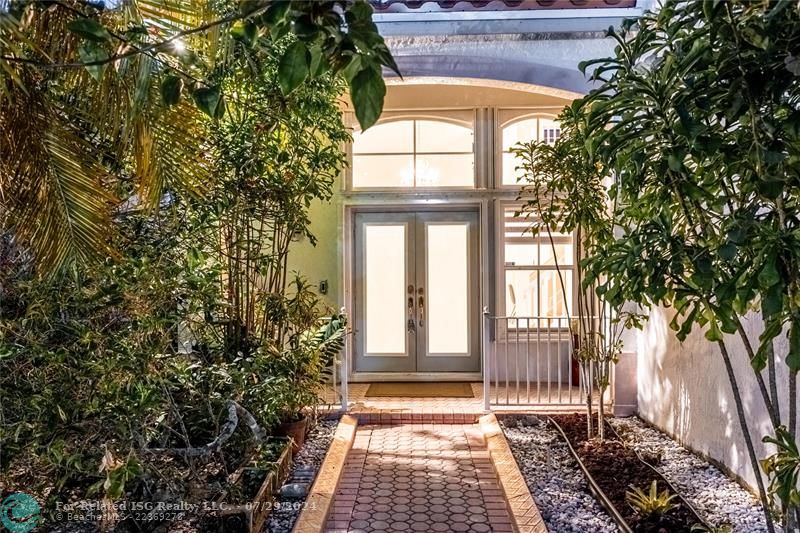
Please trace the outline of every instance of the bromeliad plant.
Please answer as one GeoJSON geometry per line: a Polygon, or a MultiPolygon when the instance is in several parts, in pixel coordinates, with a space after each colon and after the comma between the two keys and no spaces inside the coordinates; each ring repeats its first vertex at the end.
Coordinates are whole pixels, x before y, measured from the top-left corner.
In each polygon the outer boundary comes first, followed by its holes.
{"type": "Polygon", "coordinates": [[[675,502],[677,495],[671,494],[667,488],[659,493],[658,488],[657,480],[652,480],[648,493],[637,487],[632,487],[626,493],[625,498],[627,503],[643,518],[652,517],[659,517],[664,515],[678,506],[675,502]]]}

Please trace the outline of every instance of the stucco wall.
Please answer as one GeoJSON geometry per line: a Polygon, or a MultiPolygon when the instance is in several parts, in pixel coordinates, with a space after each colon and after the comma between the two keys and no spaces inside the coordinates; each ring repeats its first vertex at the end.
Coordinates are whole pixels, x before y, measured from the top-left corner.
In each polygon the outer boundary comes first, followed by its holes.
{"type": "Polygon", "coordinates": [[[341,250],[341,230],[340,201],[341,177],[334,184],[335,195],[331,201],[327,202],[317,201],[313,202],[309,210],[310,225],[311,231],[317,239],[317,243],[314,247],[309,240],[304,238],[292,244],[288,259],[288,265],[289,271],[296,271],[305,277],[318,289],[321,281],[326,280],[328,284],[328,294],[320,295],[332,309],[337,309],[341,304],[340,292],[341,264],[340,258],[341,250]]]}
{"type": "MultiPolygon", "coordinates": [[[[706,340],[702,331],[698,328],[681,344],[669,328],[672,311],[655,307],[650,313],[650,319],[638,336],[638,403],[640,415],[694,449],[723,463],[752,486],[755,482],[755,475],[749,462],[724,365],[717,345],[706,340]]],[[[758,457],[763,458],[773,451],[760,441],[763,436],[770,433],[771,425],[752,373],[744,347],[738,336],[728,336],[725,340],[732,357],[758,457]]],[[[756,342],[762,327],[761,318],[753,314],[745,320],[744,324],[752,343],[756,342]]],[[[782,416],[786,414],[788,394],[788,374],[782,371],[778,376],[778,389],[783,392],[782,416]]],[[[786,337],[781,335],[775,342],[779,370],[785,370],[785,365],[781,363],[787,352],[786,337]]]]}

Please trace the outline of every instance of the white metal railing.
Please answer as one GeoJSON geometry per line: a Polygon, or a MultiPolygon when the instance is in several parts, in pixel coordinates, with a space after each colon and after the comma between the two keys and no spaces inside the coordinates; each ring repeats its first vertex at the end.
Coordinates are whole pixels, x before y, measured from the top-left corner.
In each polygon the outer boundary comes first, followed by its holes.
{"type": "MultiPolygon", "coordinates": [[[[330,376],[330,380],[323,389],[323,403],[328,405],[328,409],[338,406],[340,411],[346,411],[348,406],[348,371],[347,342],[345,342],[345,347],[336,354],[325,372],[330,376]]],[[[331,319],[326,317],[322,319],[323,324],[331,319]]],[[[345,311],[344,308],[341,309],[343,315],[345,311]]]]}
{"type": "Polygon", "coordinates": [[[593,369],[591,365],[586,369],[589,375],[584,375],[574,357],[575,346],[577,342],[570,330],[570,317],[520,316],[491,316],[486,309],[484,315],[483,370],[483,404],[487,411],[500,406],[568,406],[586,404],[586,395],[591,388],[585,386],[594,382],[593,369]]]}

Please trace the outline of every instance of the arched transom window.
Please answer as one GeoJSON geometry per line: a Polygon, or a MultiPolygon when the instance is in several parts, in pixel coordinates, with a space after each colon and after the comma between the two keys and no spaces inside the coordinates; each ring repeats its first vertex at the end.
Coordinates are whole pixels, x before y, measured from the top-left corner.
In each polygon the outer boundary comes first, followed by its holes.
{"type": "Polygon", "coordinates": [[[558,122],[550,118],[538,117],[527,117],[510,122],[502,128],[502,185],[517,185],[521,174],[516,168],[519,164],[515,156],[511,151],[518,143],[534,141],[553,143],[560,135],[560,128],[558,122]]]}
{"type": "Polygon", "coordinates": [[[475,183],[473,125],[426,118],[394,120],[377,125],[363,132],[356,132],[353,137],[352,185],[357,189],[412,188],[473,188],[475,183]]]}

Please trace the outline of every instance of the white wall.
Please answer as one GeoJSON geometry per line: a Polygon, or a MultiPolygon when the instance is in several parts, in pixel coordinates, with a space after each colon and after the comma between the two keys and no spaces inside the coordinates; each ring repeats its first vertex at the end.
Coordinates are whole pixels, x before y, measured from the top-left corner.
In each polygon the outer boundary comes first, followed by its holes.
{"type": "MultiPolygon", "coordinates": [[[[649,320],[638,336],[638,405],[640,416],[670,434],[686,445],[723,463],[753,487],[756,479],[749,461],[723,361],[717,345],[706,340],[703,332],[697,327],[683,343],[678,342],[669,326],[673,311],[660,308],[651,309],[649,320]]],[[[727,336],[725,340],[733,362],[758,458],[763,458],[772,453],[772,448],[760,442],[763,436],[771,433],[771,425],[742,343],[738,336],[727,336]]],[[[788,375],[783,359],[787,351],[786,337],[782,335],[775,342],[779,370],[778,387],[782,397],[781,414],[786,421],[788,395],[788,375]]],[[[762,323],[759,316],[753,315],[747,318],[744,324],[752,343],[757,344],[762,323]]]]}

